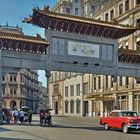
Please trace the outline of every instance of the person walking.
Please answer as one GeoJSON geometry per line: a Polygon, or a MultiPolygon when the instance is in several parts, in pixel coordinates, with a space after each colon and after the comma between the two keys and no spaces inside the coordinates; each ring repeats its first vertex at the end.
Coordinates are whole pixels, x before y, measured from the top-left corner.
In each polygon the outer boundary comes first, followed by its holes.
{"type": "Polygon", "coordinates": [[[25,112],[22,110],[20,110],[19,115],[20,116],[20,120],[21,124],[22,124],[24,120],[24,116],[25,112]]]}
{"type": "Polygon", "coordinates": [[[30,110],[29,109],[28,114],[29,125],[31,125],[32,119],[32,110],[30,110]]]}

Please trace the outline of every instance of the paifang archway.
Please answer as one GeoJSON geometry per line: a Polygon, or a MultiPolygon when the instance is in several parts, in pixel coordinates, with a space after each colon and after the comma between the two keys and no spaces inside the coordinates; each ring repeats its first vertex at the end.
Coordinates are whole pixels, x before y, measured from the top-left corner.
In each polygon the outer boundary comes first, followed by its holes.
{"type": "MultiPolygon", "coordinates": [[[[0,32],[0,74],[1,76],[3,71],[12,68],[17,68],[40,69],[46,71],[46,76],[49,77],[51,70],[60,71],[67,71],[85,73],[90,73],[112,75],[120,75],[127,76],[140,77],[140,70],[139,61],[133,60],[133,55],[139,58],[139,54],[135,54],[134,52],[127,51],[127,55],[123,50],[118,51],[117,39],[122,37],[127,36],[139,29],[129,26],[119,25],[115,23],[110,23],[99,21],[89,19],[75,16],[67,15],[51,12],[46,8],[42,10],[38,9],[33,9],[33,15],[29,18],[25,18],[24,22],[31,23],[38,26],[46,29],[45,33],[47,40],[43,39],[39,36],[35,37],[12,34],[0,32]],[[124,58],[130,58],[128,57],[132,58],[128,61],[124,58]],[[133,61],[135,63],[128,63],[133,61]]],[[[0,110],[0,116],[2,116],[2,112],[0,110]]],[[[0,100],[2,102],[1,95],[0,95],[0,100]]],[[[0,106],[2,105],[0,101],[0,106]]],[[[0,88],[1,90],[1,83],[0,88]]]]}
{"type": "Polygon", "coordinates": [[[49,11],[47,7],[42,10],[38,8],[34,8],[32,16],[29,18],[24,18],[24,22],[30,23],[45,29],[45,34],[49,44],[48,50],[49,56],[47,60],[47,63],[50,69],[50,70],[63,71],[77,72],[86,73],[91,73],[98,74],[127,76],[136,77],[140,77],[140,58],[139,53],[134,50],[118,49],[117,39],[130,35],[140,28],[129,26],[121,25],[114,22],[111,23],[94,19],[75,16],[64,14],[57,13],[49,11]]]}

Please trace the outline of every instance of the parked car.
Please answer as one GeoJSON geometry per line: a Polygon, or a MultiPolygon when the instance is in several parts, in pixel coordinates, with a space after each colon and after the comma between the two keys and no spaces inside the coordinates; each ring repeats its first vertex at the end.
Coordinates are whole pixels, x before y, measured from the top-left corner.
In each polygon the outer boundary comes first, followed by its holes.
{"type": "Polygon", "coordinates": [[[24,111],[24,121],[28,121],[29,117],[28,119],[28,111],[32,109],[31,108],[27,106],[23,106],[22,105],[21,110],[24,111]]]}
{"type": "Polygon", "coordinates": [[[131,130],[140,130],[140,118],[137,113],[138,112],[133,111],[123,110],[115,110],[111,112],[109,116],[103,117],[100,118],[100,124],[103,125],[104,125],[105,130],[108,130],[110,128],[115,128],[122,129],[124,133],[128,133],[131,130]]]}

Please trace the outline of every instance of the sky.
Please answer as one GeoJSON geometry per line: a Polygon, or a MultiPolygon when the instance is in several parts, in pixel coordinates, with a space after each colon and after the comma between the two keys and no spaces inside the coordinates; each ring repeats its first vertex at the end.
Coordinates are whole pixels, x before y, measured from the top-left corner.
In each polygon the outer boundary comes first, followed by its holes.
{"type": "MultiPolygon", "coordinates": [[[[36,33],[39,33],[43,38],[44,36],[44,29],[42,29],[38,27],[33,26],[32,24],[22,23],[25,17],[29,17],[29,15],[32,15],[32,10],[33,8],[38,6],[41,10],[45,5],[49,5],[51,9],[56,3],[56,0],[0,0],[0,25],[6,25],[8,23],[9,26],[13,26],[16,27],[17,25],[22,28],[25,35],[36,36],[36,33]]],[[[46,81],[45,72],[43,71],[39,71],[39,81],[41,81],[46,88],[46,83],[47,79],[46,81]]]]}

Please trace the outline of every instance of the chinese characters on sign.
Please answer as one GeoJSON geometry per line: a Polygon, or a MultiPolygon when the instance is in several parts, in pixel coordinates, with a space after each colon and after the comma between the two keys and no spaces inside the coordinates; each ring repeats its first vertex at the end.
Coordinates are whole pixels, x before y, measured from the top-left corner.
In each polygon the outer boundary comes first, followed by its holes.
{"type": "Polygon", "coordinates": [[[81,56],[90,57],[94,57],[99,58],[99,45],[97,44],[93,44],[83,43],[82,41],[82,43],[70,41],[68,43],[68,55],[74,55],[81,56]]]}

